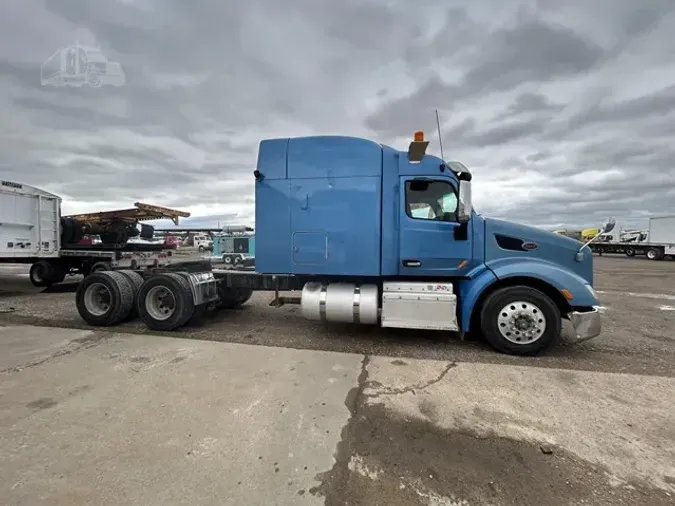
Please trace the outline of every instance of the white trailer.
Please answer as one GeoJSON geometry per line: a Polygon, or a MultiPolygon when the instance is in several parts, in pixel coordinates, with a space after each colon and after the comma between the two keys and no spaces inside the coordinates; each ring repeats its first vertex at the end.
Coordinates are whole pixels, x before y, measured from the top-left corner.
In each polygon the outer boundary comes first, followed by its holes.
{"type": "Polygon", "coordinates": [[[155,268],[171,264],[173,251],[163,249],[163,245],[143,244],[108,245],[100,244],[76,244],[74,240],[73,220],[61,217],[61,197],[25,184],[2,180],[0,184],[0,263],[31,263],[30,280],[35,286],[44,287],[63,281],[66,275],[75,274],[87,275],[91,272],[105,270],[155,268]]]}
{"type": "Polygon", "coordinates": [[[610,240],[606,242],[598,241],[589,245],[593,252],[604,254],[621,253],[631,257],[638,255],[644,255],[651,260],[661,260],[668,257],[673,258],[675,255],[675,216],[649,217],[649,228],[646,234],[639,233],[639,238],[647,236],[647,241],[621,241],[616,238],[621,236],[619,231],[614,236],[610,236],[610,240]]]}

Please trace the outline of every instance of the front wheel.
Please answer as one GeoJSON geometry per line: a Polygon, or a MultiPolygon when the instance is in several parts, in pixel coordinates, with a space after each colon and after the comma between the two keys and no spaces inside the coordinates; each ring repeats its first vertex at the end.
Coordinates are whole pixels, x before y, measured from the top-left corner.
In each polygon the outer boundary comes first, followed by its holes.
{"type": "Polygon", "coordinates": [[[546,349],[561,335],[561,315],[559,309],[551,299],[539,290],[526,286],[513,286],[500,289],[490,294],[484,303],[481,312],[481,329],[484,336],[490,345],[499,352],[515,355],[529,355],[536,354],[546,349]]]}

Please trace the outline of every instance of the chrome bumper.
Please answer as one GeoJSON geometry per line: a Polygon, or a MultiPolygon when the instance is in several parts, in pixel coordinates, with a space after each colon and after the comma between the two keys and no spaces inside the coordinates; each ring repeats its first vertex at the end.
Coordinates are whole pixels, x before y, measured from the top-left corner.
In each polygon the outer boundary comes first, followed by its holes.
{"type": "Polygon", "coordinates": [[[571,336],[574,342],[581,342],[596,337],[601,333],[602,327],[599,307],[593,307],[593,310],[582,312],[571,312],[567,315],[574,329],[574,336],[571,336]]]}

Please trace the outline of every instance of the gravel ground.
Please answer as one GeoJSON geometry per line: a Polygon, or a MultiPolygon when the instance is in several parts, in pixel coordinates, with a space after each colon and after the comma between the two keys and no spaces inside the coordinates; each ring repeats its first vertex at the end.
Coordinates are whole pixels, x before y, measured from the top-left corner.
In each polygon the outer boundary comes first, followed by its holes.
{"type": "MultiPolygon", "coordinates": [[[[675,261],[652,262],[641,258],[613,257],[596,257],[596,287],[604,307],[603,334],[597,338],[581,345],[560,344],[541,356],[528,358],[500,355],[480,341],[462,341],[443,332],[384,329],[374,326],[324,324],[303,320],[296,306],[270,307],[272,292],[258,292],[241,309],[210,314],[178,331],[162,334],[168,336],[301,349],[340,351],[360,354],[470,362],[501,363],[611,372],[675,376],[675,333],[675,261]]],[[[78,279],[41,291],[29,285],[26,266],[0,265],[0,324],[19,323],[37,325],[88,329],[79,316],[75,307],[74,294],[78,279]]],[[[108,330],[142,334],[148,332],[140,322],[136,321],[108,330]]]]}

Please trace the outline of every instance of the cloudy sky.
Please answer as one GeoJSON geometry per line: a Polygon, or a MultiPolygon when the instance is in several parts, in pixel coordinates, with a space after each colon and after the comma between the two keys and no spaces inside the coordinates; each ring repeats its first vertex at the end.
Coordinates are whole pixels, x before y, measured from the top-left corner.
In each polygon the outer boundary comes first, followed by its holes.
{"type": "Polygon", "coordinates": [[[106,0],[5,0],[0,8],[0,176],[38,186],[64,197],[64,213],[123,207],[141,201],[187,210],[202,218],[192,220],[192,226],[253,223],[253,176],[258,141],[263,137],[335,134],[363,136],[404,149],[415,129],[424,129],[432,139],[432,151],[438,152],[433,109],[441,112],[445,156],[465,163],[474,171],[474,202],[480,213],[548,227],[597,225],[610,215],[626,225],[645,226],[647,215],[675,213],[675,0],[338,0],[106,0]],[[119,62],[126,77],[122,87],[56,87],[41,83],[41,65],[58,50],[76,42],[98,47],[109,60],[119,62]]]}

